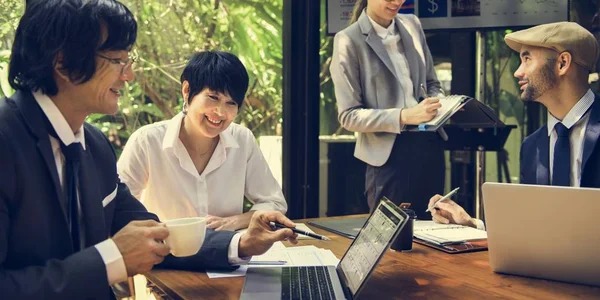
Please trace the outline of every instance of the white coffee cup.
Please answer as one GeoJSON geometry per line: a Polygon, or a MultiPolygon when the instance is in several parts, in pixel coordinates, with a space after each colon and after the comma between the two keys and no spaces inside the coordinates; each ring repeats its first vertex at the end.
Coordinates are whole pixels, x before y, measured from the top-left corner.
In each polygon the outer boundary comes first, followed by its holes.
{"type": "Polygon", "coordinates": [[[171,254],[178,257],[190,256],[196,254],[200,249],[204,241],[206,229],[206,217],[192,217],[190,218],[184,218],[168,220],[165,223],[169,231],[169,235],[165,242],[171,249],[171,254]]]}

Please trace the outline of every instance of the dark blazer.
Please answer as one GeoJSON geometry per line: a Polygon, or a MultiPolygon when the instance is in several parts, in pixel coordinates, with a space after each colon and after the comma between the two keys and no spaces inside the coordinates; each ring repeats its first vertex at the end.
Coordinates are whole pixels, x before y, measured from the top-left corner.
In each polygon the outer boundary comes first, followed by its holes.
{"type": "MultiPolygon", "coordinates": [[[[549,139],[547,126],[543,126],[524,140],[521,147],[520,172],[521,176],[520,183],[525,184],[550,185],[549,154],[549,139]]],[[[590,115],[585,133],[583,149],[582,162],[581,187],[585,187],[600,188],[600,147],[598,141],[600,134],[600,98],[597,96],[591,108],[590,115]]]]}
{"type": "MultiPolygon", "coordinates": [[[[159,220],[155,215],[147,212],[143,205],[131,195],[127,187],[119,181],[116,168],[116,156],[106,137],[96,128],[88,124],[84,124],[86,148],[82,156],[79,192],[85,232],[85,249],[74,253],[67,224],[66,209],[62,204],[63,191],[60,186],[55,160],[51,148],[45,116],[30,92],[18,91],[10,98],[0,100],[0,293],[3,299],[109,299],[114,297],[109,288],[105,264],[94,245],[113,235],[132,220],[147,219],[159,220]]],[[[229,267],[227,252],[233,233],[209,231],[203,247],[196,256],[184,259],[168,256],[163,263],[166,267],[185,267],[189,269],[201,269],[205,267],[229,267]]]]}

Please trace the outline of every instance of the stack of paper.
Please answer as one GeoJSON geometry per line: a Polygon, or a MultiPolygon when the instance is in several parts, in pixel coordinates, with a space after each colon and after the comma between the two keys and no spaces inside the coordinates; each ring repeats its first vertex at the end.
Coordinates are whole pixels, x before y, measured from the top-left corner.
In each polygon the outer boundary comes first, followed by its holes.
{"type": "Polygon", "coordinates": [[[245,276],[248,267],[262,267],[285,266],[337,266],[339,259],[329,250],[310,246],[286,247],[280,242],[276,242],[265,254],[252,257],[248,264],[242,266],[233,272],[213,271],[207,271],[207,275],[211,278],[236,277],[245,276]]]}

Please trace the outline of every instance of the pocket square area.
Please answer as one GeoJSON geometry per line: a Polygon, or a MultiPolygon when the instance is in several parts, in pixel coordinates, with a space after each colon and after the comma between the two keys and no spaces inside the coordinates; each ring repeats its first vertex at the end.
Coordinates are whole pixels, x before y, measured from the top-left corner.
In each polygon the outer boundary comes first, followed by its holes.
{"type": "Polygon", "coordinates": [[[118,185],[116,185],[115,189],[108,195],[106,196],[102,202],[103,207],[106,207],[115,197],[117,193],[118,185]]]}

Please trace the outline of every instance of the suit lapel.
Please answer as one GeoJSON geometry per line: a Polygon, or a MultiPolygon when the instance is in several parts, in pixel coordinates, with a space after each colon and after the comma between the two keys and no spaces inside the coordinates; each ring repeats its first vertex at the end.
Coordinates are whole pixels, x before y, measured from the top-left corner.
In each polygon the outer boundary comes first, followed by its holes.
{"type": "Polygon", "coordinates": [[[537,155],[536,174],[536,184],[543,185],[550,185],[549,170],[549,138],[547,130],[547,126],[545,131],[540,132],[540,136],[537,143],[537,150],[536,157],[537,155]]]}
{"type": "Polygon", "coordinates": [[[600,133],[600,101],[597,96],[591,108],[590,115],[586,129],[584,137],[583,151],[582,158],[582,177],[588,160],[597,144],[600,133]]]}
{"type": "Polygon", "coordinates": [[[49,135],[47,128],[47,123],[44,114],[39,105],[30,92],[21,91],[17,91],[12,97],[15,101],[25,123],[37,140],[37,145],[48,171],[54,185],[55,197],[54,197],[62,211],[66,227],[67,213],[66,208],[61,200],[64,196],[58,175],[56,163],[50,142],[49,135]]]}
{"type": "MultiPolygon", "coordinates": [[[[85,242],[87,246],[94,245],[104,240],[108,237],[104,219],[102,203],[100,197],[100,193],[96,184],[98,181],[95,170],[96,168],[92,153],[91,145],[86,141],[87,149],[83,152],[80,170],[79,185],[79,197],[85,228],[85,242]]],[[[85,134],[86,138],[91,135],[85,134]]]]}
{"type": "Polygon", "coordinates": [[[400,19],[401,18],[396,17],[395,21],[396,25],[401,37],[401,42],[403,46],[404,50],[404,54],[408,62],[410,76],[413,83],[413,89],[414,95],[418,95],[418,87],[420,75],[420,70],[425,70],[425,67],[417,51],[412,37],[400,19]]]}
{"type": "Polygon", "coordinates": [[[367,35],[366,42],[371,48],[377,56],[394,76],[397,80],[399,78],[395,71],[394,67],[390,58],[383,44],[381,39],[373,28],[365,12],[363,12],[359,18],[358,22],[360,27],[363,34],[367,35]]]}

